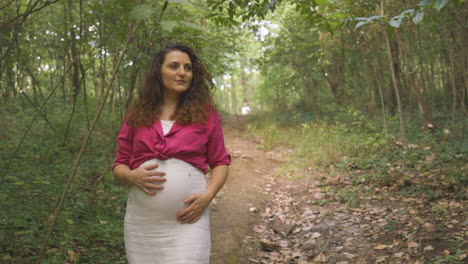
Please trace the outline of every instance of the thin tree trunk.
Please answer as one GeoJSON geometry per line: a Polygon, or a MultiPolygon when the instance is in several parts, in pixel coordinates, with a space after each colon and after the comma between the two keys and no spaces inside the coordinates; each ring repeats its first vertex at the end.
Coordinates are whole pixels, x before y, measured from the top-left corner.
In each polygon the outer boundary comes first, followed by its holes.
{"type": "Polygon", "coordinates": [[[131,68],[130,75],[129,88],[127,94],[127,99],[125,107],[125,111],[126,113],[133,99],[133,95],[136,85],[136,83],[140,68],[134,63],[131,68]]]}
{"type": "Polygon", "coordinates": [[[367,72],[365,80],[366,80],[366,86],[365,84],[366,89],[366,93],[368,100],[367,106],[370,116],[373,117],[375,116],[376,106],[375,98],[374,96],[373,87],[372,83],[375,76],[375,75],[368,72],[367,72]]]}
{"type": "MultiPolygon", "coordinates": [[[[390,42],[387,31],[384,28],[383,32],[386,44],[386,49],[389,62],[390,69],[392,81],[392,84],[394,89],[397,102],[400,125],[400,136],[402,140],[404,145],[406,146],[407,139],[406,138],[406,132],[402,102],[401,103],[400,93],[395,73],[394,67],[394,63],[391,50],[390,42]]],[[[383,0],[381,0],[381,13],[383,16],[384,12],[383,5],[383,0]]]]}
{"type": "Polygon", "coordinates": [[[445,115],[446,113],[446,118],[449,122],[450,118],[450,109],[448,108],[451,104],[447,101],[450,101],[450,96],[451,92],[447,88],[450,84],[449,85],[449,80],[447,80],[447,76],[449,75],[449,71],[447,69],[447,65],[448,64],[444,63],[444,58],[442,54],[441,54],[439,62],[440,66],[440,71],[439,69],[440,74],[440,78],[439,82],[442,98],[442,107],[444,110],[445,115]]]}
{"type": "MultiPolygon", "coordinates": [[[[466,98],[468,90],[468,60],[467,49],[465,46],[461,46],[463,57],[462,55],[461,62],[461,69],[464,86],[463,84],[462,89],[462,94],[460,98],[460,107],[462,111],[461,120],[466,120],[466,98]]],[[[463,124],[461,135],[461,139],[464,140],[465,138],[465,133],[467,122],[464,121],[463,124]]],[[[468,40],[468,32],[464,30],[464,33],[462,37],[462,42],[467,44],[468,40]]]]}
{"type": "Polygon", "coordinates": [[[416,25],[417,34],[418,42],[417,51],[418,49],[417,55],[418,53],[418,61],[421,74],[420,75],[421,85],[430,95],[426,96],[426,110],[431,118],[431,120],[433,115],[434,105],[430,103],[432,102],[427,103],[427,101],[431,101],[430,100],[429,98],[434,97],[433,92],[434,94],[434,87],[432,87],[429,81],[428,73],[426,64],[424,63],[423,54],[422,55],[423,50],[421,42],[421,37],[419,25],[416,25]]]}
{"type": "Polygon", "coordinates": [[[429,76],[430,74],[429,81],[429,86],[431,90],[431,109],[437,109],[437,106],[435,100],[437,93],[438,92],[436,87],[435,78],[435,60],[431,60],[431,61],[429,64],[429,76]]]}
{"type": "Polygon", "coordinates": [[[232,75],[231,78],[231,104],[232,102],[231,109],[232,113],[236,115],[238,114],[237,103],[237,95],[236,88],[235,75],[232,75]]]}
{"type": "Polygon", "coordinates": [[[452,97],[451,118],[451,125],[452,131],[455,135],[456,133],[456,120],[457,98],[458,94],[456,85],[456,81],[455,77],[456,73],[456,69],[454,65],[453,52],[452,48],[448,45],[449,57],[449,61],[451,70],[450,74],[452,93],[452,97]]]}
{"type": "Polygon", "coordinates": [[[87,94],[86,77],[85,79],[86,74],[86,70],[82,64],[80,62],[80,69],[82,78],[83,96],[84,105],[85,109],[86,117],[87,130],[89,131],[90,125],[89,114],[88,105],[87,94]]]}
{"type": "MultiPolygon", "coordinates": [[[[388,134],[386,111],[384,93],[383,94],[382,84],[383,82],[380,74],[378,74],[377,65],[380,65],[380,62],[377,62],[377,60],[375,57],[374,60],[373,67],[374,75],[377,76],[376,81],[378,88],[381,106],[382,116],[383,121],[384,135],[387,136],[388,134]]],[[[377,58],[380,58],[378,55],[377,58]]]]}
{"type": "Polygon", "coordinates": [[[402,59],[403,57],[407,68],[408,76],[408,80],[411,82],[408,86],[412,88],[416,97],[419,109],[421,113],[422,119],[427,123],[432,123],[432,119],[427,109],[426,103],[421,94],[423,89],[419,84],[418,77],[417,79],[417,74],[413,68],[409,58],[409,55],[401,39],[400,35],[397,31],[395,34],[397,38],[400,49],[402,52],[402,59]]]}

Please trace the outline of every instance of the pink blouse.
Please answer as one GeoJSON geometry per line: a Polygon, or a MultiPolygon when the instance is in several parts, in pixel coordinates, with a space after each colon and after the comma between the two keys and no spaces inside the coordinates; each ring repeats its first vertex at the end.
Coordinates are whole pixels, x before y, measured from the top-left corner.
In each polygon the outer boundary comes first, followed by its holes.
{"type": "Polygon", "coordinates": [[[120,163],[126,165],[133,170],[146,161],[155,158],[163,160],[173,157],[184,161],[199,169],[204,173],[208,173],[208,167],[213,168],[220,165],[230,165],[232,159],[225,149],[224,138],[221,123],[221,119],[219,115],[214,109],[207,113],[207,120],[203,123],[194,123],[183,126],[175,122],[170,131],[164,136],[161,123],[159,119],[149,127],[131,127],[125,122],[119,132],[117,154],[113,168],[120,163]]]}

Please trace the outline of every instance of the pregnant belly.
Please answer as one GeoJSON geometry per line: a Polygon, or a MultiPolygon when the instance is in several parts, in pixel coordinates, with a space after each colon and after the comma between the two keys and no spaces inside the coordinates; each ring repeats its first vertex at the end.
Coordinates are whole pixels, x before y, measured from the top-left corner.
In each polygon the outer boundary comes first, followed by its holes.
{"type": "MultiPolygon", "coordinates": [[[[196,173],[191,165],[180,160],[172,159],[162,161],[154,159],[146,162],[140,166],[143,166],[155,163],[160,164],[156,170],[166,172],[166,181],[162,184],[164,188],[156,191],[156,195],[149,195],[135,187],[130,188],[129,197],[127,203],[127,213],[129,213],[141,216],[155,216],[165,218],[174,218],[177,213],[185,207],[184,200],[194,193],[203,189],[203,186],[193,186],[197,185],[197,181],[194,181],[192,174],[196,173]]],[[[203,179],[204,181],[204,175],[202,175],[203,179]]]]}

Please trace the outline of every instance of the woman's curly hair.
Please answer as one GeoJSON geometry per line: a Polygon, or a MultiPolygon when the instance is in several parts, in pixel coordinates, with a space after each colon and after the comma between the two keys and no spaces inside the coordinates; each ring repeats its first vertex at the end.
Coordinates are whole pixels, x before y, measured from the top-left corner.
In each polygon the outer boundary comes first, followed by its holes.
{"type": "Polygon", "coordinates": [[[206,112],[209,107],[214,107],[214,103],[210,91],[215,86],[212,82],[210,74],[207,72],[203,62],[188,45],[181,43],[172,43],[166,45],[153,59],[145,75],[144,80],[138,92],[138,97],[129,109],[126,119],[128,124],[133,127],[149,126],[155,122],[161,113],[164,100],[164,89],[161,72],[161,67],[167,54],[173,51],[180,51],[186,53],[191,60],[193,77],[190,87],[180,97],[175,111],[171,117],[171,119],[182,125],[205,121],[206,117],[206,112]]]}

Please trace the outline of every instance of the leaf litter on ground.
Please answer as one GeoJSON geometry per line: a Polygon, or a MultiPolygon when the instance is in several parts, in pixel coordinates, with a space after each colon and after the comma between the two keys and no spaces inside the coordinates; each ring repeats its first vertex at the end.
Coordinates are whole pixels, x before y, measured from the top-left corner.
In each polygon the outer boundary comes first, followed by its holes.
{"type": "MultiPolygon", "coordinates": [[[[466,202],[444,199],[432,201],[415,197],[405,197],[388,187],[376,188],[373,193],[365,193],[358,198],[362,201],[358,207],[350,207],[348,203],[339,201],[337,194],[327,194],[326,186],[319,180],[308,180],[307,190],[303,181],[292,182],[268,175],[267,183],[261,191],[270,198],[262,208],[258,206],[260,222],[253,226],[253,238],[246,239],[243,243],[253,243],[257,245],[257,255],[251,259],[251,263],[300,263],[426,263],[435,259],[450,256],[458,263],[466,259],[466,251],[468,231],[466,217],[466,202]],[[324,199],[331,201],[323,204],[319,202],[324,199]]],[[[343,190],[352,188],[352,181],[341,175],[338,182],[334,180],[333,184],[343,190]]],[[[322,180],[331,183],[330,178],[322,180]]]]}

